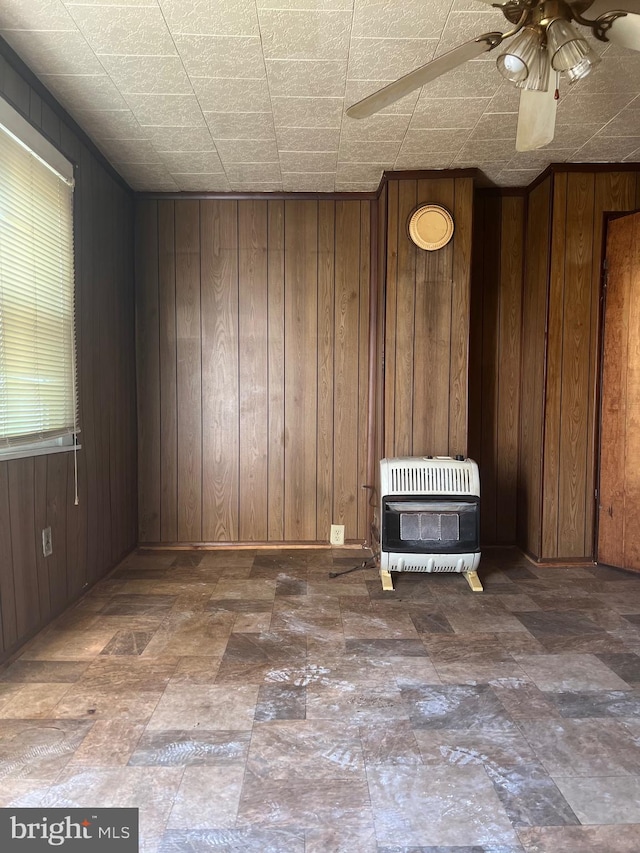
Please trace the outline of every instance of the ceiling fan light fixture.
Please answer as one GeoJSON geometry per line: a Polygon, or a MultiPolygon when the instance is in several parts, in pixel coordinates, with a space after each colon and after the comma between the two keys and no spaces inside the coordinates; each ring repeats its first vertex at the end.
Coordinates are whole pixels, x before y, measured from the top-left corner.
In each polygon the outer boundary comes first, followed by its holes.
{"type": "Polygon", "coordinates": [[[561,18],[557,18],[549,23],[547,30],[547,39],[551,56],[551,66],[555,71],[567,72],[581,63],[585,57],[592,53],[588,43],[584,37],[579,34],[569,22],[561,18]]]}
{"type": "Polygon", "coordinates": [[[509,81],[516,84],[524,83],[530,74],[537,61],[541,41],[539,32],[533,28],[527,26],[513,41],[510,45],[497,59],[497,67],[500,73],[509,81]]]}
{"type": "Polygon", "coordinates": [[[590,73],[594,66],[600,62],[600,57],[591,50],[590,50],[588,54],[576,65],[566,71],[566,75],[570,83],[575,83],[587,76],[590,73]]]}
{"type": "Polygon", "coordinates": [[[548,50],[546,46],[541,44],[538,49],[537,55],[525,80],[515,84],[519,88],[537,91],[548,91],[550,72],[550,63],[548,50]]]}

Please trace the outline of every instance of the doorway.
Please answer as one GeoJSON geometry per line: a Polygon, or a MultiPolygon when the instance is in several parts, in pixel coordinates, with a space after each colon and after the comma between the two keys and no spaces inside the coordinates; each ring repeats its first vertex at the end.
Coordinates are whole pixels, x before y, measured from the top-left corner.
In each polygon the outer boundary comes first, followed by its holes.
{"type": "Polygon", "coordinates": [[[607,275],[604,312],[601,401],[600,452],[600,476],[598,500],[597,562],[640,571],[640,212],[609,220],[606,241],[607,275]]]}

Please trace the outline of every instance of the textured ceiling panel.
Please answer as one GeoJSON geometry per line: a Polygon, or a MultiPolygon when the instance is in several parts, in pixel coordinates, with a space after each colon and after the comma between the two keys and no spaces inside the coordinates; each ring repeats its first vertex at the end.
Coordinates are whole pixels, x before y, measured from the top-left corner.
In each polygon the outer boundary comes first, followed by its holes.
{"type": "Polygon", "coordinates": [[[514,151],[520,92],[497,73],[494,50],[441,77],[364,121],[346,118],[347,106],[479,33],[509,28],[501,12],[478,0],[0,0],[0,32],[91,137],[135,190],[236,191],[363,191],[376,189],[384,169],[440,169],[476,166],[500,186],[526,185],[551,162],[613,162],[640,159],[640,54],[588,38],[602,60],[589,77],[572,87],[561,82],[555,139],[546,148],[522,154],[514,151]]]}

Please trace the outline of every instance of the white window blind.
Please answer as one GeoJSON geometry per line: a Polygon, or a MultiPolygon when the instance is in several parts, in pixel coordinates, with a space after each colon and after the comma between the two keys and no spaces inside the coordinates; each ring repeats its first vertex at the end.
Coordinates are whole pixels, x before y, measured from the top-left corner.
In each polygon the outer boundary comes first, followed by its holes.
{"type": "Polygon", "coordinates": [[[73,166],[7,103],[0,99],[0,450],[47,443],[62,436],[73,436],[77,431],[77,406],[75,359],[73,233],[73,166]]]}

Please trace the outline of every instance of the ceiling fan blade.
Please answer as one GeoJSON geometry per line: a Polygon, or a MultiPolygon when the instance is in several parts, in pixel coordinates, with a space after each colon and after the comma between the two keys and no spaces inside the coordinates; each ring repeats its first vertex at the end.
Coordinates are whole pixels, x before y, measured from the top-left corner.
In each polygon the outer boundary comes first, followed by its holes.
{"type": "Polygon", "coordinates": [[[520,152],[538,149],[552,141],[554,137],[556,117],[557,102],[555,98],[555,88],[550,86],[548,91],[544,92],[524,89],[521,92],[516,139],[516,150],[520,152]]]}
{"type": "Polygon", "coordinates": [[[619,46],[635,50],[640,50],[640,0],[595,0],[583,14],[591,21],[610,11],[624,11],[629,13],[623,17],[616,18],[609,29],[604,32],[608,41],[619,46]]]}
{"type": "Polygon", "coordinates": [[[346,114],[351,118],[360,119],[368,117],[381,110],[418,88],[470,60],[475,58],[497,46],[502,40],[504,34],[497,32],[491,32],[482,35],[451,50],[368,96],[347,109],[346,114]]]}

